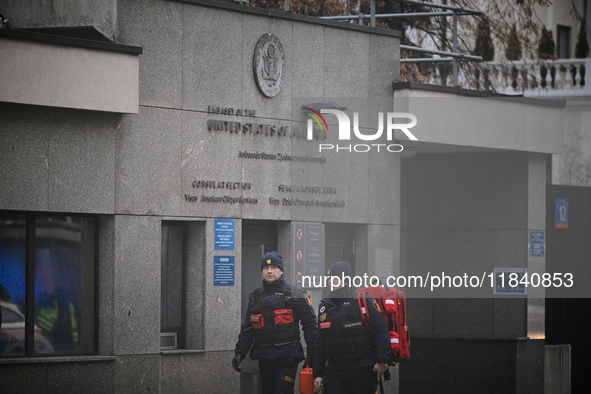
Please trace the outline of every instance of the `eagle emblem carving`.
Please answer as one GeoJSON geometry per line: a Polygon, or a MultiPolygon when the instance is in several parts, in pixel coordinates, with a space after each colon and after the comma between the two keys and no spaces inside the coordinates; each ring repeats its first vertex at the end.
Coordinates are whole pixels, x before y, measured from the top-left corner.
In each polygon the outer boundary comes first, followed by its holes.
{"type": "Polygon", "coordinates": [[[253,68],[257,85],[262,94],[268,97],[273,97],[278,94],[282,86],[285,67],[285,54],[280,39],[269,33],[260,37],[255,48],[253,60],[253,68]]]}

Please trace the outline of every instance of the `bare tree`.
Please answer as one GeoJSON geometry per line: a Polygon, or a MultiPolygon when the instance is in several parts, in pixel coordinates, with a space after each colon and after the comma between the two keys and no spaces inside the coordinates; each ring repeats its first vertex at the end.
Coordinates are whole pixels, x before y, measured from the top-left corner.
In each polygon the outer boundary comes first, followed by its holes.
{"type": "MultiPolygon", "coordinates": [[[[538,15],[539,10],[549,5],[552,0],[439,0],[430,2],[472,9],[482,9],[484,16],[463,16],[459,17],[458,52],[471,55],[475,52],[478,27],[484,17],[495,46],[496,60],[504,61],[504,53],[515,53],[514,45],[519,44],[522,59],[537,59],[537,45],[543,24],[538,15]]],[[[439,16],[427,17],[412,16],[407,18],[379,18],[375,24],[382,28],[400,30],[403,36],[400,44],[446,51],[451,51],[453,47],[452,18],[439,16]]],[[[316,16],[322,16],[370,14],[370,0],[290,0],[290,11],[295,13],[316,16]]],[[[402,64],[401,71],[401,80],[424,82],[432,73],[437,72],[445,83],[452,65],[443,63],[402,64]]],[[[376,14],[407,13],[414,13],[426,11],[438,11],[422,2],[419,4],[396,0],[376,0],[376,14]]],[[[284,10],[284,0],[251,0],[251,6],[284,10]]],[[[474,74],[473,66],[461,61],[460,66],[466,75],[474,74]]],[[[416,52],[405,51],[400,55],[404,58],[427,57],[416,52]]]]}
{"type": "Polygon", "coordinates": [[[577,139],[572,140],[565,145],[563,152],[560,156],[558,169],[559,183],[574,186],[591,186],[591,157],[583,151],[584,147],[591,147],[591,135],[585,135],[577,139]]]}

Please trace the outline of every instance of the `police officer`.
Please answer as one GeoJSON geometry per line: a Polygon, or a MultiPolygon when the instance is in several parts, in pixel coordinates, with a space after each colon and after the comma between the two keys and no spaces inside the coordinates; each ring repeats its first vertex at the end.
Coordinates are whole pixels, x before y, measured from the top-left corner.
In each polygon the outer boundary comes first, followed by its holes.
{"type": "Polygon", "coordinates": [[[351,286],[352,271],[348,262],[336,262],[328,272],[331,278],[331,292],[321,300],[319,307],[318,322],[319,326],[313,364],[314,383],[317,390],[324,386],[324,394],[375,394],[381,374],[387,370],[387,356],[390,351],[390,341],[388,328],[377,303],[370,295],[366,294],[366,302],[357,298],[358,293],[351,286]],[[369,319],[363,317],[359,302],[369,315],[369,319]]]}
{"type": "Polygon", "coordinates": [[[283,273],[284,267],[282,257],[274,250],[264,255],[261,260],[261,267],[263,279],[263,286],[253,291],[249,296],[246,314],[235,350],[235,357],[231,364],[236,371],[241,372],[240,364],[254,342],[251,359],[258,359],[262,383],[262,394],[293,393],[298,363],[305,359],[304,367],[312,364],[317,327],[315,315],[310,299],[303,290],[293,289],[285,280],[283,273]],[[300,339],[300,321],[303,328],[307,349],[306,359],[300,339]]]}
{"type": "Polygon", "coordinates": [[[48,336],[53,345],[56,350],[73,351],[77,349],[80,343],[78,325],[74,304],[71,300],[72,296],[71,292],[61,287],[54,293],[45,294],[40,301],[37,310],[36,322],[39,326],[48,336]]]}

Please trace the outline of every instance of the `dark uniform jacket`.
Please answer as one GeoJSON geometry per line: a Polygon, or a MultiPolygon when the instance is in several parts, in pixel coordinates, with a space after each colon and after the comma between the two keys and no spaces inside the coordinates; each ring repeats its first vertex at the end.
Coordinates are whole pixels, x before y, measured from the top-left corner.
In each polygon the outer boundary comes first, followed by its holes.
{"type": "MultiPolygon", "coordinates": [[[[262,346],[255,341],[255,331],[251,317],[253,310],[253,292],[249,296],[246,314],[236,346],[235,351],[238,354],[246,355],[252,345],[251,359],[270,359],[287,357],[302,360],[305,358],[301,342],[297,340],[291,343],[283,344],[275,344],[262,346]]],[[[292,287],[292,293],[290,302],[293,309],[293,318],[299,334],[299,327],[300,321],[304,332],[304,336],[307,346],[307,354],[310,355],[314,354],[314,346],[316,338],[317,326],[314,310],[311,305],[311,301],[307,296],[305,291],[292,287]]],[[[283,276],[271,285],[263,281],[262,294],[262,304],[265,306],[274,306],[280,303],[287,286],[287,284],[283,276]]]]}
{"type": "MultiPolygon", "coordinates": [[[[375,365],[375,363],[387,363],[387,356],[390,352],[390,339],[387,325],[383,316],[377,308],[372,295],[366,294],[368,309],[370,320],[369,330],[365,327],[365,323],[360,324],[354,320],[362,319],[356,299],[358,293],[353,288],[343,288],[332,292],[321,301],[319,311],[319,328],[316,342],[313,366],[313,373],[315,377],[323,377],[325,368],[345,369],[366,367],[375,365]],[[353,326],[357,336],[367,335],[369,339],[367,343],[369,347],[369,354],[360,354],[352,359],[331,359],[328,353],[335,354],[335,348],[327,349],[327,344],[336,339],[340,340],[344,337],[343,332],[353,326]],[[340,319],[347,319],[346,323],[341,326],[338,338],[334,338],[335,334],[335,322],[344,321],[340,319]]],[[[351,346],[340,351],[352,350],[355,346],[351,346]]],[[[359,342],[363,343],[364,338],[359,342]]]]}

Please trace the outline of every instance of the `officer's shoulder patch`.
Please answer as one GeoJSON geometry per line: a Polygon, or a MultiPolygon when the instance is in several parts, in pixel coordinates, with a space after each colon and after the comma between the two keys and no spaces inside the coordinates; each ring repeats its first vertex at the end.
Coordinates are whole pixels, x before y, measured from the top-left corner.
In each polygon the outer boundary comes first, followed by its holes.
{"type": "Polygon", "coordinates": [[[284,380],[292,383],[295,383],[295,379],[289,376],[285,376],[284,380]]]}
{"type": "Polygon", "coordinates": [[[311,306],[312,304],[312,302],[310,296],[306,294],[305,299],[307,303],[307,304],[311,306]]]}
{"type": "Polygon", "coordinates": [[[320,322],[324,322],[325,321],[327,316],[326,313],[321,313],[319,316],[319,320],[320,322]]]}
{"type": "Polygon", "coordinates": [[[378,312],[382,313],[382,312],[376,300],[374,299],[372,303],[375,308],[378,312]]]}

